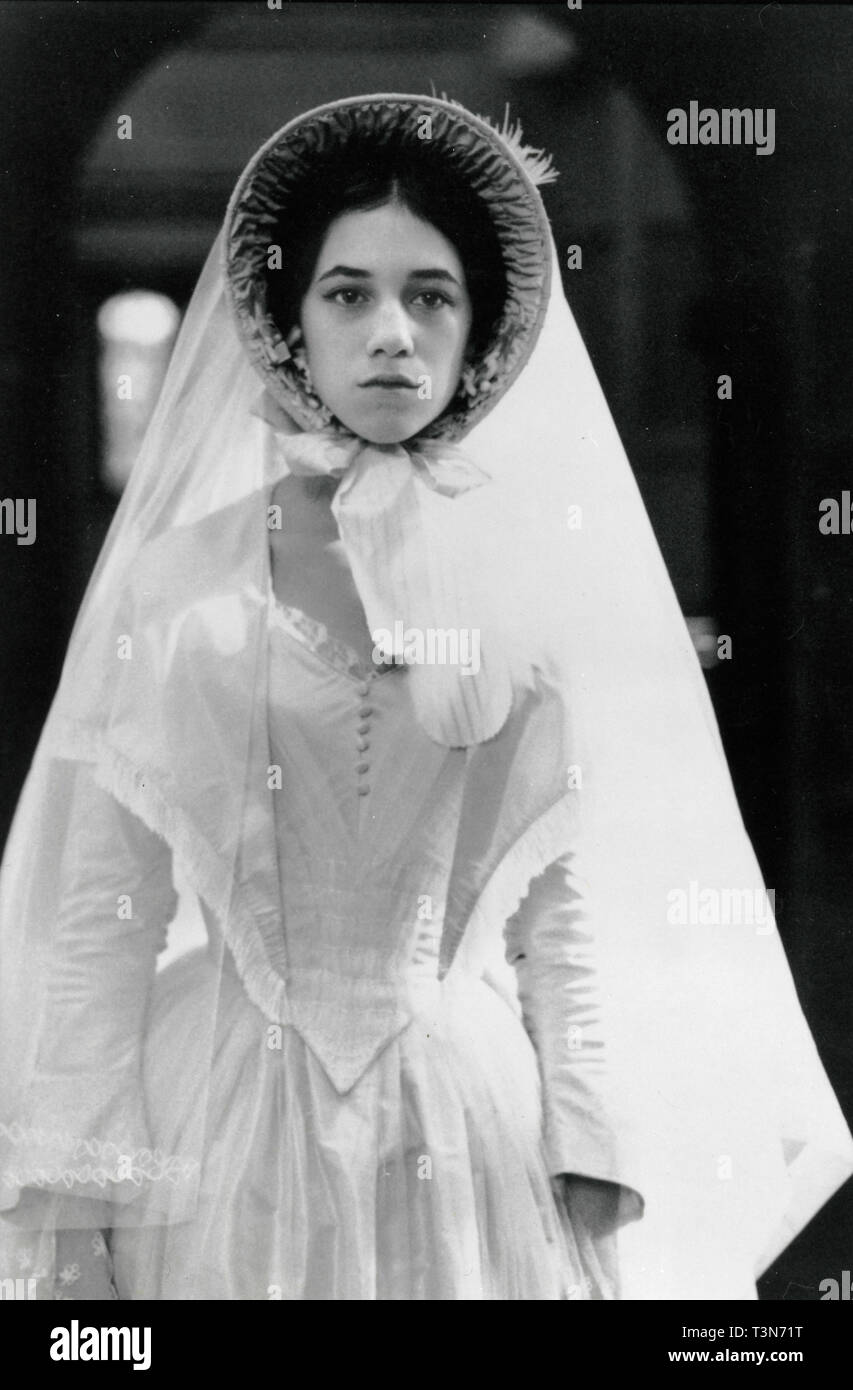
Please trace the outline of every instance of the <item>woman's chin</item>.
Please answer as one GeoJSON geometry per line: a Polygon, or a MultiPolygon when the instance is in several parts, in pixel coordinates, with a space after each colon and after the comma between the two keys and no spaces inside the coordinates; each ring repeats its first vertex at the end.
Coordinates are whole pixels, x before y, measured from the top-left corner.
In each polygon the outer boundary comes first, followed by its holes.
{"type": "Polygon", "coordinates": [[[406,440],[412,438],[417,432],[416,428],[402,428],[395,430],[380,430],[374,429],[362,431],[361,437],[371,444],[392,446],[402,443],[406,440]]]}
{"type": "Polygon", "coordinates": [[[387,412],[371,412],[357,417],[353,415],[347,420],[340,416],[343,424],[355,434],[370,443],[378,445],[395,445],[410,439],[424,429],[436,416],[436,412],[425,413],[409,410],[396,410],[387,412]]]}

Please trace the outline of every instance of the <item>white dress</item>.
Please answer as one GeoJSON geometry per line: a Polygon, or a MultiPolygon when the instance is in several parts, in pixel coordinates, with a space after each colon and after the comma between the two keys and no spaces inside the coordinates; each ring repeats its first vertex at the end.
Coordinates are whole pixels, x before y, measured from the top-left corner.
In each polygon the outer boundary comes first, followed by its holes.
{"type": "MultiPolygon", "coordinates": [[[[553,1174],[563,1171],[613,1178],[609,1136],[595,1097],[604,1051],[596,1032],[595,976],[579,891],[562,861],[538,878],[504,934],[520,987],[516,1000],[495,985],[507,963],[478,956],[439,984],[438,951],[464,778],[465,752],[436,745],[414,723],[405,668],[367,672],[351,649],[302,612],[269,599],[269,733],[272,762],[282,769],[276,828],[293,1026],[275,1027],[249,999],[233,964],[226,975],[216,1035],[198,1210],[185,1225],[121,1227],[109,1235],[116,1292],[120,1299],[359,1300],[553,1299],[608,1297],[589,1234],[571,1226],[553,1174]],[[547,1058],[582,1023],[584,1043],[568,1068],[564,1046],[549,1083],[547,1058]],[[549,1149],[543,1144],[542,1068],[552,1109],[549,1149]]],[[[64,1017],[71,1037],[75,1010],[115,1007],[106,1029],[121,1039],[146,1010],[143,1089],[154,1130],[175,1153],[205,1089],[207,1055],[196,1043],[204,1034],[212,958],[202,949],[153,975],[174,901],[167,846],[104,793],[75,857],[79,922],[98,878],[134,892],[135,930],[104,938],[91,997],[81,1000],[68,991],[64,1017]],[[105,866],[98,851],[98,814],[125,820],[126,862],[105,866]]],[[[56,1297],[93,1297],[87,1260],[103,1261],[103,1243],[91,1231],[73,1233],[71,1262],[60,1254],[56,1297]]],[[[104,1037],[105,1056],[122,1053],[104,1037]]]]}

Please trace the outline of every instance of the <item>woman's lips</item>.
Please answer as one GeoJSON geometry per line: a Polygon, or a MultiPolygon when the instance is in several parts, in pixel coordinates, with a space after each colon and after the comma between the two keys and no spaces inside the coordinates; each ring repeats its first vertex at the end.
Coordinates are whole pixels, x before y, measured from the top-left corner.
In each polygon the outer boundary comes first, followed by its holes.
{"type": "Polygon", "coordinates": [[[417,383],[410,381],[408,378],[387,376],[388,377],[378,377],[372,378],[360,384],[362,388],[397,389],[416,389],[417,383]]]}

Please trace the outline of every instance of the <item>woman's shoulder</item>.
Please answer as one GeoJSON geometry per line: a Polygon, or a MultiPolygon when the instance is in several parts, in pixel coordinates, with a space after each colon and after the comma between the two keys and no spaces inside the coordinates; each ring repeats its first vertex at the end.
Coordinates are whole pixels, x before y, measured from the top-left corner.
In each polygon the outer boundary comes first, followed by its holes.
{"type": "Polygon", "coordinates": [[[153,616],[165,610],[182,609],[199,598],[241,590],[253,579],[257,583],[259,564],[268,543],[268,489],[262,488],[228,505],[153,537],[139,549],[130,579],[130,588],[137,605],[153,616]]]}

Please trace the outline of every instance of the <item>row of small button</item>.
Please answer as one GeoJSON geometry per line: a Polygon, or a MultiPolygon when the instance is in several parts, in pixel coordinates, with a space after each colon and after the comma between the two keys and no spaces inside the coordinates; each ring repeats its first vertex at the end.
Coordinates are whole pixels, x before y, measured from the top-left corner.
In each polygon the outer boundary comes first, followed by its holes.
{"type": "MultiPolygon", "coordinates": [[[[374,711],[374,707],[365,701],[370,693],[370,681],[376,678],[378,674],[371,672],[368,680],[362,682],[358,687],[358,692],[363,701],[358,710],[359,723],[357,727],[357,735],[356,746],[359,753],[365,753],[369,748],[370,718],[374,711]]],[[[370,785],[365,779],[369,769],[369,761],[363,760],[355,765],[358,776],[357,792],[360,797],[368,794],[370,790],[370,785]]]]}

